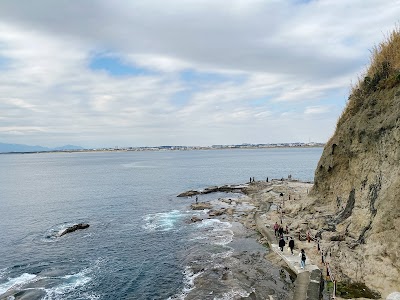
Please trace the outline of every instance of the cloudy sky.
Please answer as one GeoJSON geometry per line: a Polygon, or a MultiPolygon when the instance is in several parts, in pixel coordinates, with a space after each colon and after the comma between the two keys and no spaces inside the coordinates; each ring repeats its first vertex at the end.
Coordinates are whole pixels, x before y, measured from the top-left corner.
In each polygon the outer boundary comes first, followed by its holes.
{"type": "Polygon", "coordinates": [[[380,42],[400,22],[400,0],[140,0],[88,0],[82,1],[60,0],[0,0],[0,142],[48,146],[74,144],[86,147],[235,144],[246,143],[303,142],[326,142],[333,133],[337,120],[345,106],[351,86],[368,66],[372,47],[380,42]]]}

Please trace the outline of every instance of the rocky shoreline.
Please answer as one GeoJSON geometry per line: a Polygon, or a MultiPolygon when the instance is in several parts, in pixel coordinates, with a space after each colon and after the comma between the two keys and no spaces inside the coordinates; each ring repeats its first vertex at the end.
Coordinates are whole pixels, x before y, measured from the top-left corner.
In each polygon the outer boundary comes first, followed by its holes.
{"type": "MultiPolygon", "coordinates": [[[[257,212],[264,227],[271,229],[276,222],[281,223],[289,229],[288,235],[295,238],[295,249],[304,248],[310,260],[320,268],[325,279],[335,278],[339,289],[336,294],[336,299],[384,299],[380,290],[373,290],[364,284],[357,281],[357,278],[349,278],[342,275],[341,265],[334,250],[342,247],[342,240],[332,227],[318,227],[318,219],[327,219],[323,208],[315,207],[315,200],[310,193],[313,183],[286,179],[274,179],[269,182],[261,181],[238,185],[229,185],[207,188],[202,191],[191,191],[178,195],[182,197],[187,197],[220,191],[242,193],[245,197],[238,199],[218,199],[220,203],[216,205],[211,202],[204,202],[192,203],[191,208],[195,210],[207,210],[208,212],[203,218],[193,217],[189,222],[198,222],[206,218],[220,218],[226,220],[239,222],[249,229],[258,230],[253,216],[257,212]],[[252,208],[243,209],[243,203],[248,203],[252,208]],[[331,274],[327,274],[327,262],[331,274]],[[310,241],[306,238],[308,234],[310,241]]],[[[286,265],[279,257],[269,254],[267,259],[277,264],[286,265]]],[[[325,291],[324,299],[328,299],[333,289],[328,287],[325,291]]],[[[259,242],[263,245],[267,242],[265,238],[260,238],[259,242]]]]}

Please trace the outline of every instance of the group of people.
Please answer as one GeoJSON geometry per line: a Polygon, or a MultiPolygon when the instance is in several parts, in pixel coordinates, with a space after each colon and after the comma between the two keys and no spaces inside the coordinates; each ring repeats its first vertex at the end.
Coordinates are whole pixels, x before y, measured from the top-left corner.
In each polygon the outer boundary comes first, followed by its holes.
{"type": "MultiPolygon", "coordinates": [[[[286,233],[286,235],[289,231],[287,225],[284,231],[282,224],[281,226],[276,222],[274,226],[275,236],[280,239],[279,240],[278,246],[282,252],[286,244],[283,233],[286,233]]],[[[301,270],[305,268],[306,256],[304,249],[301,249],[300,254],[299,252],[301,270]]],[[[290,237],[290,239],[288,243],[288,246],[292,255],[294,255],[294,254],[293,250],[295,245],[293,237],[290,237]]]]}
{"type": "Polygon", "coordinates": [[[282,237],[284,233],[285,234],[288,234],[289,232],[289,230],[287,224],[285,228],[284,229],[283,225],[280,225],[276,222],[274,226],[274,230],[276,238],[277,237],[282,237]]]}

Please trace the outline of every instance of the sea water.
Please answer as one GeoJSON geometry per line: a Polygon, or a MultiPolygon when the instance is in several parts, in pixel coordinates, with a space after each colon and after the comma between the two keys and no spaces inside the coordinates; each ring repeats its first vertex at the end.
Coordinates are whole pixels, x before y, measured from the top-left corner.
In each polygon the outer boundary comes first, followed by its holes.
{"type": "MultiPolygon", "coordinates": [[[[322,152],[321,148],[277,148],[249,150],[240,149],[196,151],[121,152],[6,154],[0,156],[0,299],[238,299],[249,296],[252,289],[265,289],[274,295],[290,295],[290,282],[286,275],[267,261],[263,255],[266,249],[255,241],[255,236],[240,224],[216,219],[193,223],[187,222],[192,215],[207,213],[189,211],[193,199],[175,197],[181,192],[216,185],[245,183],[251,177],[260,180],[287,177],[290,173],[295,180],[312,181],[317,162],[322,152]],[[59,237],[60,232],[69,226],[81,222],[90,223],[90,228],[59,237]],[[261,273],[255,273],[263,283],[251,283],[252,276],[243,265],[248,261],[258,265],[261,273]]],[[[201,202],[223,197],[217,193],[200,196],[201,202]]]]}

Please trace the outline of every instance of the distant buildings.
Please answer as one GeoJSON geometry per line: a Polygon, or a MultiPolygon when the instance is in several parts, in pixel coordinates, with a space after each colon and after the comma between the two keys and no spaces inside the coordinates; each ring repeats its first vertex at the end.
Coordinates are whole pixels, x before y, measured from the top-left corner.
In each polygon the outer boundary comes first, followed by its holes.
{"type": "Polygon", "coordinates": [[[230,149],[245,149],[274,148],[299,147],[324,147],[325,143],[319,143],[311,142],[307,143],[295,142],[293,143],[282,143],[260,144],[253,144],[245,143],[241,144],[225,145],[199,146],[172,146],[164,145],[166,146],[143,147],[120,147],[108,148],[88,149],[82,151],[172,151],[177,150],[181,151],[202,150],[207,150],[230,149]]]}
{"type": "Polygon", "coordinates": [[[34,149],[34,150],[29,149],[24,151],[0,151],[0,154],[13,153],[29,153],[52,152],[113,152],[142,151],[173,151],[177,150],[181,151],[204,150],[234,149],[253,149],[272,148],[299,147],[324,147],[325,143],[318,143],[312,142],[306,143],[297,142],[293,143],[283,143],[261,144],[251,144],[247,143],[235,145],[223,145],[201,146],[170,146],[140,147],[123,147],[117,146],[109,148],[98,148],[84,149],[78,146],[77,149],[50,149],[38,150],[34,149]]]}

